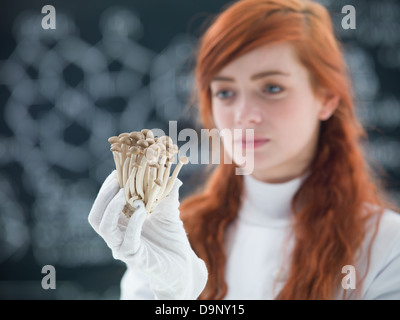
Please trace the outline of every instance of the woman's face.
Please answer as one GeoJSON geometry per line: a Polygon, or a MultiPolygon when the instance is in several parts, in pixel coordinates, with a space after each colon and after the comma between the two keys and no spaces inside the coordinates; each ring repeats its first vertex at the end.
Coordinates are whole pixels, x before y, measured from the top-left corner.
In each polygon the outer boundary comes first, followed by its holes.
{"type": "Polygon", "coordinates": [[[212,105],[213,117],[217,129],[242,130],[242,139],[234,140],[233,147],[225,147],[226,153],[232,158],[235,163],[240,163],[239,153],[254,152],[254,168],[252,174],[256,179],[272,183],[278,183],[288,181],[305,173],[314,156],[318,139],[320,121],[328,119],[337,105],[338,98],[329,94],[325,91],[317,97],[312,90],[309,73],[298,60],[294,49],[290,43],[281,43],[260,47],[240,57],[224,67],[212,81],[210,85],[212,97],[212,105]],[[245,129],[254,129],[254,147],[246,142],[245,129]]]}

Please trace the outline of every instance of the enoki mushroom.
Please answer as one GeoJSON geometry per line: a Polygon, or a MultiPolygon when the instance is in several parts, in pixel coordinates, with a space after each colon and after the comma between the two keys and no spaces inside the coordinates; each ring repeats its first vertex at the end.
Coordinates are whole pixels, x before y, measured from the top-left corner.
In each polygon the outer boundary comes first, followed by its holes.
{"type": "Polygon", "coordinates": [[[171,191],[177,177],[183,165],[188,163],[188,158],[184,156],[179,157],[179,161],[171,175],[171,166],[178,151],[178,146],[174,144],[171,138],[167,136],[155,137],[152,130],[144,129],[139,132],[122,133],[118,136],[113,136],[108,139],[111,145],[110,149],[113,155],[120,187],[124,189],[126,201],[126,205],[123,211],[128,218],[134,213],[133,201],[140,199],[144,202],[147,214],[151,214],[158,203],[166,197],[171,191]]]}

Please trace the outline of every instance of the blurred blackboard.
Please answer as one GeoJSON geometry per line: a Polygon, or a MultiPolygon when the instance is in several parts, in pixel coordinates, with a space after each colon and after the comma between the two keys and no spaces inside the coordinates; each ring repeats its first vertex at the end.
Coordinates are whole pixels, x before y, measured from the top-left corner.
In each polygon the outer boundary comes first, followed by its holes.
{"type": "MultiPolygon", "coordinates": [[[[138,1],[106,0],[70,1],[4,0],[0,6],[0,175],[0,299],[119,299],[119,280],[126,269],[123,264],[113,259],[108,248],[87,223],[87,216],[100,185],[114,166],[107,138],[118,133],[146,128],[160,128],[167,132],[170,120],[177,120],[179,128],[196,127],[195,115],[188,107],[192,81],[193,51],[205,21],[220,11],[227,1],[209,0],[154,0],[138,1]],[[52,265],[56,268],[57,290],[44,290],[41,285],[43,265],[52,265]],[[52,5],[56,10],[56,29],[43,29],[40,22],[44,16],[41,12],[43,5],[52,5]]],[[[370,136],[369,154],[386,173],[384,177],[390,197],[400,204],[400,3],[394,0],[376,1],[333,1],[320,1],[330,9],[338,37],[344,41],[346,57],[354,80],[359,115],[370,136]],[[356,10],[356,30],[341,28],[342,7],[351,4],[356,10]]],[[[203,165],[187,165],[180,174],[185,184],[184,197],[196,188],[203,175],[203,165]]]]}

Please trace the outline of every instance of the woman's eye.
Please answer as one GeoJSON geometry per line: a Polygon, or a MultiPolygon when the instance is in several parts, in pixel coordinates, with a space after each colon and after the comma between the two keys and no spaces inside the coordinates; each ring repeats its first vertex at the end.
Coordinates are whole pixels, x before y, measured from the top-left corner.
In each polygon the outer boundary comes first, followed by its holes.
{"type": "Polygon", "coordinates": [[[275,85],[268,85],[267,87],[266,85],[265,91],[271,94],[277,94],[283,91],[283,88],[281,86],[275,85]]]}
{"type": "Polygon", "coordinates": [[[215,96],[221,99],[225,99],[229,98],[233,96],[233,92],[232,91],[220,90],[215,93],[215,96]]]}

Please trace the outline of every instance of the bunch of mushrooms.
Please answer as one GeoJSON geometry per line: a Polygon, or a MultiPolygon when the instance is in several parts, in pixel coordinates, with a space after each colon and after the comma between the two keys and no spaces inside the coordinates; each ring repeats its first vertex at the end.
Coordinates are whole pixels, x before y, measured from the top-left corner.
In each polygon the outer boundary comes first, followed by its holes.
{"type": "Polygon", "coordinates": [[[179,157],[179,161],[170,177],[171,166],[179,150],[170,137],[166,136],[155,137],[152,131],[148,129],[144,129],[140,131],[134,131],[130,133],[122,133],[118,136],[110,137],[108,140],[111,145],[110,149],[113,155],[120,187],[124,189],[127,204],[122,212],[129,218],[134,212],[133,202],[138,199],[144,202],[147,214],[151,214],[157,204],[169,194],[183,165],[188,163],[188,158],[184,156],[179,157]]]}

